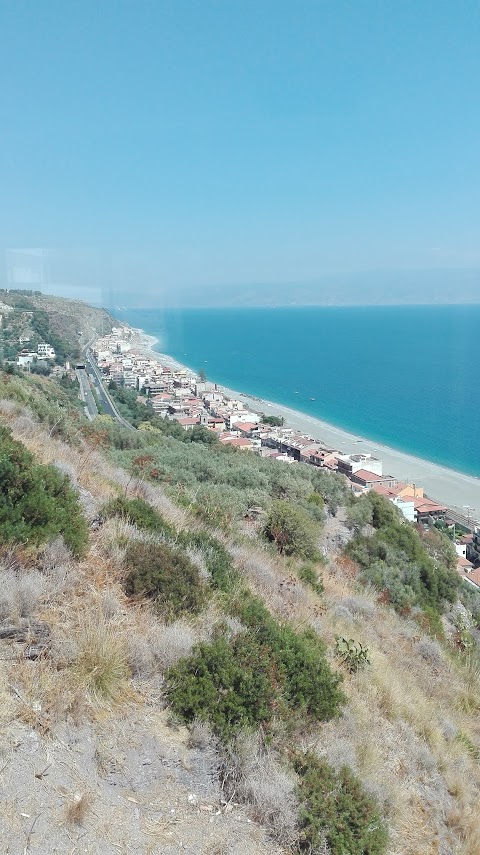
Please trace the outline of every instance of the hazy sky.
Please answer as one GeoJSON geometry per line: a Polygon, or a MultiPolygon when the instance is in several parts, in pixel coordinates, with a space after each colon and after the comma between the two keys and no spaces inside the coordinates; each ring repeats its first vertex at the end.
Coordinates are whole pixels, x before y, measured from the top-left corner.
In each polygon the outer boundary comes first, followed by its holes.
{"type": "Polygon", "coordinates": [[[64,283],[138,288],[143,296],[160,288],[317,280],[332,272],[480,267],[480,7],[477,0],[191,0],[30,0],[0,0],[1,129],[0,146],[0,247],[45,249],[64,283]]]}

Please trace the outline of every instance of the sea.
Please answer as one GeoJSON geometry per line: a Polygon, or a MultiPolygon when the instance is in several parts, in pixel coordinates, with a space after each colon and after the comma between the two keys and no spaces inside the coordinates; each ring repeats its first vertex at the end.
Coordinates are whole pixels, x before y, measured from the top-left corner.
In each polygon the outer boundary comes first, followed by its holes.
{"type": "Polygon", "coordinates": [[[480,306],[416,306],[219,308],[115,310],[116,316],[158,338],[157,351],[166,353],[195,371],[204,370],[209,380],[242,392],[295,409],[371,440],[474,476],[480,476],[480,306]]]}

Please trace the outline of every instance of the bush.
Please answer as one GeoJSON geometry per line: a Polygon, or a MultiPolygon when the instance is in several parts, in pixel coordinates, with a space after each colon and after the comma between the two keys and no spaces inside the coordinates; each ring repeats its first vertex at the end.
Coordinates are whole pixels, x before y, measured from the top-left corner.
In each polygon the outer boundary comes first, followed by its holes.
{"type": "Polygon", "coordinates": [[[232,612],[241,619],[248,631],[239,634],[229,641],[222,636],[211,645],[199,645],[191,657],[185,659],[167,674],[170,699],[175,711],[187,721],[191,721],[196,717],[209,722],[216,734],[226,741],[242,729],[260,724],[267,725],[274,714],[282,716],[286,721],[307,716],[317,720],[327,720],[336,715],[345,699],[339,687],[341,677],[331,671],[325,658],[325,647],[313,630],[298,633],[288,626],[281,626],[270,615],[260,600],[243,589],[232,607],[232,612]],[[258,706],[253,698],[258,690],[258,706]]]}
{"type": "Polygon", "coordinates": [[[209,722],[215,733],[225,741],[231,739],[238,731],[264,723],[271,717],[274,694],[272,675],[272,664],[266,651],[257,645],[254,639],[243,633],[230,642],[221,637],[211,644],[200,644],[192,656],[182,660],[167,672],[168,694],[173,710],[188,722],[198,719],[209,722]]]}
{"type": "Polygon", "coordinates": [[[281,695],[292,713],[308,714],[317,720],[328,720],[338,714],[339,710],[345,699],[339,687],[341,676],[332,672],[325,657],[325,645],[311,629],[298,632],[288,625],[280,625],[270,614],[261,601],[247,592],[241,592],[237,601],[235,613],[246,626],[254,633],[257,643],[269,650],[271,658],[275,662],[281,695]]]}
{"type": "Polygon", "coordinates": [[[346,519],[348,527],[358,534],[368,524],[372,523],[373,515],[372,506],[366,495],[356,499],[355,498],[347,508],[346,519]]]}
{"type": "Polygon", "coordinates": [[[279,552],[288,555],[296,555],[308,559],[314,559],[319,555],[315,543],[315,526],[305,512],[285,501],[277,500],[273,504],[264,528],[265,537],[270,541],[274,542],[279,552]]]}
{"type": "Polygon", "coordinates": [[[300,814],[302,840],[301,849],[307,852],[319,852],[321,847],[327,846],[332,855],[382,855],[386,850],[388,839],[387,829],[381,817],[375,800],[366,794],[360,783],[347,767],[343,767],[338,774],[326,763],[312,753],[297,757],[294,763],[295,769],[300,778],[298,794],[301,805],[300,814]]]}
{"type": "Polygon", "coordinates": [[[321,596],[324,590],[324,587],[322,579],[314,565],[310,562],[306,562],[299,567],[298,574],[300,580],[311,587],[314,592],[321,596]]]}
{"type": "Polygon", "coordinates": [[[439,560],[440,552],[435,559],[428,553],[415,527],[405,521],[391,502],[371,491],[364,499],[372,505],[372,522],[377,531],[370,537],[356,536],[347,546],[347,554],[359,563],[365,580],[387,594],[389,600],[397,610],[406,610],[416,605],[439,612],[446,601],[452,603],[456,598],[460,583],[458,573],[439,560]]]}
{"type": "Polygon", "coordinates": [[[208,572],[210,574],[212,586],[225,593],[230,592],[239,579],[239,575],[234,567],[231,555],[216,537],[205,532],[182,532],[178,538],[178,542],[186,548],[192,548],[200,550],[203,554],[208,572]]]}
{"type": "Polygon", "coordinates": [[[37,464],[32,454],[19,442],[13,440],[10,431],[0,426],[0,541],[39,544],[54,540],[59,534],[63,535],[65,543],[76,556],[82,554],[86,546],[88,538],[88,529],[76,495],[70,484],[68,477],[57,470],[54,466],[37,464]]]}
{"type": "Polygon", "coordinates": [[[140,498],[127,499],[126,497],[119,497],[108,502],[102,509],[100,514],[103,519],[115,516],[119,516],[123,518],[128,522],[135,525],[139,528],[149,530],[170,537],[175,537],[175,529],[161,517],[159,513],[147,502],[140,498]]]}
{"type": "Polygon", "coordinates": [[[206,598],[205,590],[202,584],[196,567],[185,554],[178,549],[163,544],[147,543],[137,541],[130,544],[126,551],[125,562],[129,572],[125,584],[126,593],[130,596],[143,596],[153,600],[156,608],[167,620],[172,620],[186,612],[196,614],[201,610],[206,598]]]}

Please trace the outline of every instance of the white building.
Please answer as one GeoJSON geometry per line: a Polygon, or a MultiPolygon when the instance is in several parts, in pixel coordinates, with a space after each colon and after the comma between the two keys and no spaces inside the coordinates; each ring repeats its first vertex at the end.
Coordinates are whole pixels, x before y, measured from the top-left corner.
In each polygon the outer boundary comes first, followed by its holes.
{"type": "Polygon", "coordinates": [[[257,424],[260,422],[260,418],[258,414],[244,410],[245,411],[235,412],[230,414],[228,418],[230,425],[237,423],[250,423],[257,424]]]}
{"type": "Polygon", "coordinates": [[[339,473],[343,474],[350,477],[358,471],[364,469],[373,474],[380,476],[383,474],[381,459],[375,457],[370,453],[357,453],[353,454],[341,454],[337,455],[339,473]]]}
{"type": "Polygon", "coordinates": [[[39,343],[37,349],[38,359],[55,359],[55,351],[51,345],[44,343],[39,343]]]}
{"type": "Polygon", "coordinates": [[[37,354],[33,352],[26,351],[22,351],[17,357],[17,365],[22,366],[29,365],[37,358],[37,354]]]}
{"type": "Polygon", "coordinates": [[[401,511],[403,515],[408,521],[413,522],[415,521],[415,505],[414,501],[407,496],[403,497],[393,497],[389,500],[401,511]]]}

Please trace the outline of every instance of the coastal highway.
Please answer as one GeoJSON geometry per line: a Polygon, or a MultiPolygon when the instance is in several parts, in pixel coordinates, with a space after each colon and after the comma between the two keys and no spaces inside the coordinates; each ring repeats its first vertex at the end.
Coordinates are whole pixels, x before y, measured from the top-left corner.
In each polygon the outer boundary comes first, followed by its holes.
{"type": "MultiPolygon", "coordinates": [[[[85,370],[94,386],[103,408],[105,412],[120,423],[124,427],[130,430],[136,430],[133,426],[121,416],[107,391],[104,386],[100,373],[90,353],[88,344],[84,349],[85,366],[85,370]]],[[[80,368],[78,371],[83,372],[80,368]]],[[[98,413],[95,406],[96,413],[98,413]]]]}
{"type": "Polygon", "coordinates": [[[88,377],[84,368],[77,368],[76,373],[77,379],[79,383],[82,399],[85,403],[86,411],[88,418],[91,420],[95,419],[98,414],[98,410],[91,389],[88,377]]]}

